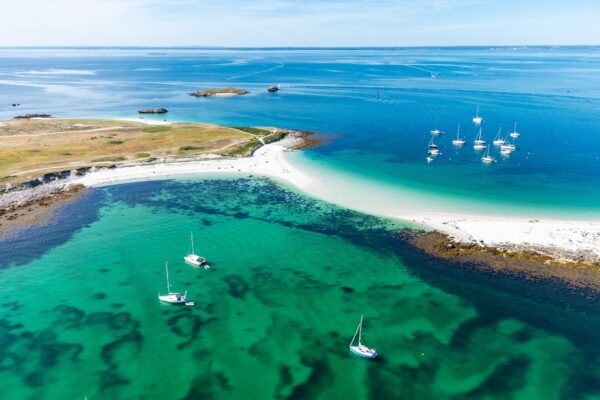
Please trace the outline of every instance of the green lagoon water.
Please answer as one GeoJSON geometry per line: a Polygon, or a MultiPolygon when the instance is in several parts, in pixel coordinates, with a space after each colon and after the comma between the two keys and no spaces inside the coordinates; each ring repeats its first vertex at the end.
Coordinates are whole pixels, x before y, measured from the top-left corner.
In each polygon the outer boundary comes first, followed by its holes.
{"type": "Polygon", "coordinates": [[[598,336],[600,321],[594,302],[551,282],[540,284],[461,268],[423,256],[398,239],[399,224],[346,210],[305,197],[260,178],[149,181],[97,188],[64,207],[50,225],[32,228],[0,242],[0,287],[3,298],[0,304],[0,399],[7,399],[402,399],[460,399],[489,398],[516,399],[600,398],[598,336]],[[351,355],[347,347],[362,313],[365,317],[365,343],[379,350],[382,359],[369,361],[351,355]],[[192,308],[158,303],[157,293],[165,290],[164,261],[169,260],[173,289],[188,292],[197,305],[192,308]],[[198,269],[184,264],[190,230],[196,234],[197,252],[209,259],[211,270],[198,269]]]}

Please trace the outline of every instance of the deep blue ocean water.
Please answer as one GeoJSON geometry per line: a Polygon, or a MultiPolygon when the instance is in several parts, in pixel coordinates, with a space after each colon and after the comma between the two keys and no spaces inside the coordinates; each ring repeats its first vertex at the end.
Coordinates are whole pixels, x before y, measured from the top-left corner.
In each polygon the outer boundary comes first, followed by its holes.
{"type": "Polygon", "coordinates": [[[166,118],[175,121],[200,121],[234,125],[268,125],[310,130],[331,134],[334,139],[329,145],[304,153],[304,161],[335,171],[344,171],[391,186],[411,188],[433,196],[477,203],[479,211],[485,210],[574,216],[598,218],[600,208],[600,48],[430,48],[368,49],[120,49],[114,48],[0,49],[0,119],[28,112],[46,112],[57,116],[134,117],[139,107],[167,107],[170,111],[166,118]],[[482,165],[479,154],[471,148],[477,130],[471,121],[478,103],[484,120],[483,133],[489,143],[500,127],[507,133],[516,121],[522,136],[516,142],[518,150],[505,160],[492,148],[499,162],[491,166],[482,165]],[[203,87],[234,86],[250,90],[251,94],[234,98],[194,98],[186,94],[203,87]],[[437,126],[448,133],[437,141],[443,154],[430,165],[425,162],[429,131],[437,126]],[[469,143],[459,151],[450,144],[459,123],[469,143]],[[266,86],[279,83],[281,90],[276,94],[267,93],[266,86]]]}

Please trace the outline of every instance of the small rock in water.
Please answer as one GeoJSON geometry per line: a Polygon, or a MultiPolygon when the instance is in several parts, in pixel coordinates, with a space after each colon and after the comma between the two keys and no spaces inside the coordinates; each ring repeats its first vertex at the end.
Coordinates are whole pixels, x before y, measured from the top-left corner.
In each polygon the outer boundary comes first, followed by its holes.
{"type": "Polygon", "coordinates": [[[140,114],[163,114],[168,112],[168,110],[164,108],[145,108],[138,110],[139,115],[140,114]]]}

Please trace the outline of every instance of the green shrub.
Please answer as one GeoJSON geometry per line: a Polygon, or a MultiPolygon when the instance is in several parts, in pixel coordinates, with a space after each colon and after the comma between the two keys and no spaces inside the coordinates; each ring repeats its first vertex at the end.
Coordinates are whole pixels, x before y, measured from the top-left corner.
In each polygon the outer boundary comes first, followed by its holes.
{"type": "Polygon", "coordinates": [[[165,132],[171,130],[171,128],[170,126],[158,125],[151,125],[153,126],[148,126],[143,128],[143,132],[150,133],[154,133],[165,132]]]}
{"type": "Polygon", "coordinates": [[[108,157],[103,157],[91,160],[93,161],[91,162],[113,162],[124,161],[125,159],[125,157],[121,156],[106,156],[108,157]]]}
{"type": "Polygon", "coordinates": [[[106,143],[113,145],[118,145],[123,143],[123,141],[121,140],[111,140],[106,143]]]}

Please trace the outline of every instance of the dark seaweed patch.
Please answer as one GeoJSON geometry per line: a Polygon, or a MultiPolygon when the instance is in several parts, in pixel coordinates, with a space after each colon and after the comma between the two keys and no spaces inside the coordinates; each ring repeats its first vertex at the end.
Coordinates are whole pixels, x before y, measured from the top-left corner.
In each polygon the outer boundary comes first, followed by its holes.
{"type": "Polygon", "coordinates": [[[345,293],[353,293],[354,291],[354,289],[349,287],[344,286],[340,288],[342,289],[341,290],[345,293]]]}
{"type": "Polygon", "coordinates": [[[101,300],[105,299],[107,295],[104,293],[99,292],[94,294],[93,295],[92,297],[96,300],[101,300]]]}
{"type": "Polygon", "coordinates": [[[244,299],[246,295],[249,290],[249,286],[242,276],[235,274],[230,274],[223,278],[224,282],[228,285],[229,294],[234,297],[244,299]]]}
{"type": "Polygon", "coordinates": [[[59,326],[64,329],[76,329],[81,328],[83,319],[85,315],[83,311],[72,306],[66,305],[60,305],[53,308],[53,312],[55,313],[55,325],[59,326]]]}

